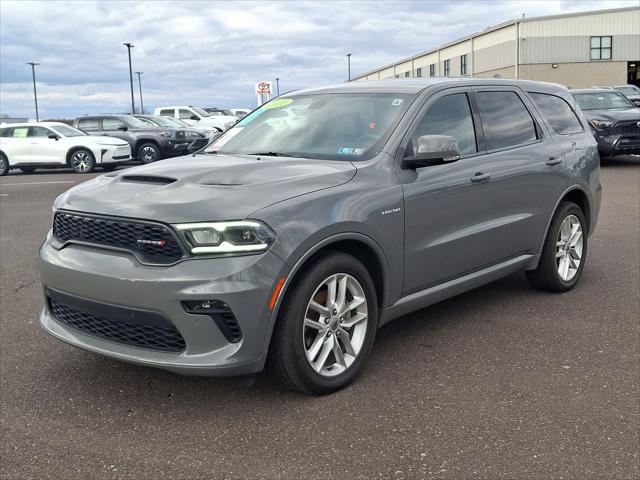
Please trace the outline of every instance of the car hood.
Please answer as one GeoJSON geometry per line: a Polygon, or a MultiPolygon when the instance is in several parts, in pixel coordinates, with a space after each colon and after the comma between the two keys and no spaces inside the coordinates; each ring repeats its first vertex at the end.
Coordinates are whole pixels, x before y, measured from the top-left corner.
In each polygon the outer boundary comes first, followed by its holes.
{"type": "Polygon", "coordinates": [[[92,136],[81,136],[71,138],[75,143],[84,144],[82,145],[93,144],[121,146],[128,145],[128,143],[122,139],[105,136],[90,135],[92,136]]]}
{"type": "Polygon", "coordinates": [[[627,108],[625,109],[617,109],[595,110],[583,110],[584,115],[588,120],[595,119],[607,120],[613,122],[621,121],[640,120],[640,108],[627,108]]]}
{"type": "Polygon", "coordinates": [[[195,155],[175,158],[112,173],[100,176],[72,188],[56,199],[55,207],[77,211],[161,221],[171,223],[243,219],[260,209],[291,198],[349,182],[355,175],[356,169],[351,162],[292,158],[260,158],[244,156],[207,155],[195,155]],[[175,180],[170,183],[157,183],[160,178],[175,180]]]}

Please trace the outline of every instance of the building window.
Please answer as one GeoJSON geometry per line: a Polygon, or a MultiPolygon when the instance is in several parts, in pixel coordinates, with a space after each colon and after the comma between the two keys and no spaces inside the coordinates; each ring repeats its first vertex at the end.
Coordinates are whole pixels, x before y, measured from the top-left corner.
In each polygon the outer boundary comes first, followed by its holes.
{"type": "Polygon", "coordinates": [[[592,36],[590,40],[590,60],[610,60],[612,57],[612,36],[592,36]]]}
{"type": "Polygon", "coordinates": [[[435,64],[430,64],[429,69],[429,76],[431,77],[435,77],[435,64]]]}
{"type": "Polygon", "coordinates": [[[410,77],[410,72],[408,71],[404,73],[406,74],[404,75],[406,79],[407,78],[410,77]]]}
{"type": "Polygon", "coordinates": [[[416,71],[416,76],[418,77],[422,77],[422,68],[417,68],[416,71]]]}
{"type": "Polygon", "coordinates": [[[399,75],[397,74],[396,73],[395,78],[399,78],[399,75]]]}
{"type": "Polygon", "coordinates": [[[449,76],[450,70],[450,60],[445,60],[444,63],[444,76],[449,76]]]}
{"type": "Polygon", "coordinates": [[[461,75],[467,75],[467,55],[465,54],[460,56],[460,71],[461,75]]]}

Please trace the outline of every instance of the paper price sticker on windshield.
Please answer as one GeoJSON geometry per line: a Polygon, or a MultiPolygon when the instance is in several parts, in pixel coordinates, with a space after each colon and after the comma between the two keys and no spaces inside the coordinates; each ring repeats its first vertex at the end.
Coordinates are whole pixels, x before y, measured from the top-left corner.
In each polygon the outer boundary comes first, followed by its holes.
{"type": "Polygon", "coordinates": [[[282,99],[276,99],[269,102],[262,107],[262,108],[267,109],[271,109],[280,108],[287,105],[291,104],[295,100],[291,99],[288,99],[284,98],[282,99]]]}
{"type": "Polygon", "coordinates": [[[394,99],[391,104],[393,106],[399,106],[404,101],[401,99],[394,99]]]}
{"type": "Polygon", "coordinates": [[[364,148],[355,148],[343,147],[339,149],[338,154],[341,155],[360,155],[364,152],[364,148]]]}

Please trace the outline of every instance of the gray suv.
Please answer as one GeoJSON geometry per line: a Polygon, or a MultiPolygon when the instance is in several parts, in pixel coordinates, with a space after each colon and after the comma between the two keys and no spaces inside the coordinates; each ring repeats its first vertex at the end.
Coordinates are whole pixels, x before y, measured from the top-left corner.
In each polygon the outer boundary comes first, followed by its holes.
{"type": "Polygon", "coordinates": [[[347,385],[361,371],[379,327],[410,312],[516,272],[525,271],[533,287],[561,293],[575,286],[585,265],[588,240],[597,223],[601,197],[597,144],[568,90],[552,84],[522,81],[441,78],[361,82],[294,92],[261,106],[197,155],[102,175],[71,189],[55,200],[53,226],[40,250],[40,267],[46,300],[39,323],[54,336],[73,345],[117,359],[193,375],[231,375],[255,373],[268,366],[286,386],[316,394],[332,392],[347,385]]]}

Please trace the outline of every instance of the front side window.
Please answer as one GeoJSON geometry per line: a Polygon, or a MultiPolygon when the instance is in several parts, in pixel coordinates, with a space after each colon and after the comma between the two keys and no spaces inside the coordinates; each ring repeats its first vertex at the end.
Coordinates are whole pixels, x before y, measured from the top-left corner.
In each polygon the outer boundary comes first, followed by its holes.
{"type": "Polygon", "coordinates": [[[88,131],[97,131],[101,129],[100,120],[96,118],[83,118],[78,121],[78,128],[88,131]]]}
{"type": "Polygon", "coordinates": [[[530,93],[531,97],[538,106],[549,123],[555,132],[561,135],[574,134],[583,132],[583,129],[576,115],[568,103],[563,99],[554,95],[538,93],[530,93]]]}
{"type": "Polygon", "coordinates": [[[209,113],[202,109],[198,107],[190,107],[192,110],[200,116],[203,117],[208,117],[209,115],[209,113]]]}
{"type": "Polygon", "coordinates": [[[466,155],[478,152],[472,114],[467,95],[464,92],[441,97],[430,106],[422,118],[411,137],[412,146],[416,146],[419,137],[425,135],[445,135],[454,137],[457,141],[460,153],[466,155]]]}
{"type": "Polygon", "coordinates": [[[111,130],[109,131],[117,130],[123,127],[124,127],[124,123],[120,120],[116,118],[104,118],[103,121],[103,129],[106,130],[111,130]]]}
{"type": "Polygon", "coordinates": [[[466,75],[467,73],[467,55],[465,54],[466,55],[461,55],[460,60],[460,71],[461,75],[466,75]]]}
{"type": "Polygon", "coordinates": [[[634,105],[623,95],[620,92],[610,92],[586,93],[574,94],[576,101],[582,110],[598,110],[619,109],[634,108],[634,105]]]}
{"type": "Polygon", "coordinates": [[[429,67],[429,76],[431,77],[435,77],[435,64],[431,64],[429,67]]]}
{"type": "Polygon", "coordinates": [[[610,60],[612,57],[612,36],[592,36],[590,40],[590,60],[610,60]]]}
{"type": "Polygon", "coordinates": [[[48,138],[49,135],[53,133],[54,132],[52,132],[46,128],[42,127],[30,127],[29,130],[28,137],[43,138],[48,138]]]}
{"type": "Polygon", "coordinates": [[[187,119],[187,120],[191,119],[191,117],[195,115],[194,113],[189,110],[183,109],[179,109],[178,112],[178,118],[181,119],[187,119]]]}
{"type": "Polygon", "coordinates": [[[444,76],[449,76],[450,70],[450,60],[445,60],[444,63],[444,76]]]}
{"type": "Polygon", "coordinates": [[[415,99],[415,95],[390,93],[380,94],[363,93],[345,94],[327,94],[302,95],[274,99],[253,112],[227,131],[206,150],[211,153],[237,154],[278,157],[283,156],[335,160],[356,161],[371,158],[381,151],[390,135],[411,102],[415,99]]]}
{"type": "Polygon", "coordinates": [[[498,91],[490,92],[478,92],[476,96],[481,117],[486,142],[489,150],[494,150],[521,145],[533,142],[538,138],[534,121],[521,99],[515,92],[507,91],[498,91]]]}

